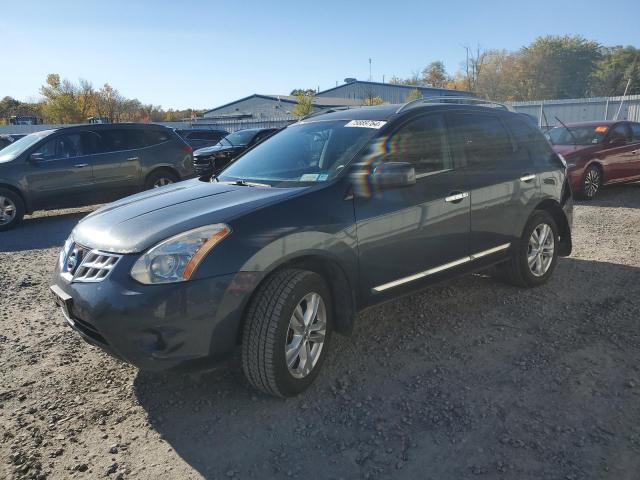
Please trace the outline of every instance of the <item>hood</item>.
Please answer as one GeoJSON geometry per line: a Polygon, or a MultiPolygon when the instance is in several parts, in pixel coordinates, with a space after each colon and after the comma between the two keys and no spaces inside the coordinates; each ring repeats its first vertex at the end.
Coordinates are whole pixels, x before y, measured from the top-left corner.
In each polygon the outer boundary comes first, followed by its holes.
{"type": "Polygon", "coordinates": [[[202,148],[195,150],[193,154],[195,156],[206,156],[216,152],[234,149],[235,147],[228,145],[215,144],[217,145],[202,148]]]}
{"type": "Polygon", "coordinates": [[[185,231],[205,225],[228,222],[240,215],[291,196],[303,188],[276,188],[239,186],[205,182],[194,179],[131,196],[104,206],[81,220],[72,233],[74,241],[87,247],[115,253],[134,253],[143,251],[165,239],[185,231]]]}
{"type": "Polygon", "coordinates": [[[598,150],[599,146],[597,145],[552,145],[553,150],[557,153],[562,155],[565,157],[569,157],[573,156],[577,154],[589,153],[593,151],[598,150]]]}

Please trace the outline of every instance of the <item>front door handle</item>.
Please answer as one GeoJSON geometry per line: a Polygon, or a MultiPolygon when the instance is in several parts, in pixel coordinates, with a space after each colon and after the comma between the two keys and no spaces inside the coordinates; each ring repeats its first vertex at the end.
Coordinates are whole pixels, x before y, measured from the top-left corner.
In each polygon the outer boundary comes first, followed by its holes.
{"type": "Polygon", "coordinates": [[[445,198],[445,202],[452,203],[458,203],[462,201],[465,198],[469,197],[469,193],[467,192],[452,192],[446,197],[445,198]]]}
{"type": "Polygon", "coordinates": [[[520,178],[521,181],[526,183],[530,182],[536,178],[536,175],[532,174],[528,174],[521,177],[520,178]]]}
{"type": "Polygon", "coordinates": [[[139,159],[139,157],[130,157],[125,160],[127,161],[138,161],[139,159]]]}
{"type": "Polygon", "coordinates": [[[76,168],[84,168],[89,166],[88,162],[83,164],[77,164],[73,166],[76,168]]]}

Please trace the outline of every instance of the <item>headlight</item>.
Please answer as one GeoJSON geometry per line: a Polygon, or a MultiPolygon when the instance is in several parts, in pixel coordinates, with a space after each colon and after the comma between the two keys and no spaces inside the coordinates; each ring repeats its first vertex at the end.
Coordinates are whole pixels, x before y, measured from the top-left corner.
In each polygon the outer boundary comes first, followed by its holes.
{"type": "Polygon", "coordinates": [[[132,268],[131,275],[134,279],[144,284],[161,284],[185,281],[190,279],[200,263],[211,249],[232,231],[226,224],[215,224],[194,229],[174,236],[160,243],[149,250],[138,259],[132,268]]]}

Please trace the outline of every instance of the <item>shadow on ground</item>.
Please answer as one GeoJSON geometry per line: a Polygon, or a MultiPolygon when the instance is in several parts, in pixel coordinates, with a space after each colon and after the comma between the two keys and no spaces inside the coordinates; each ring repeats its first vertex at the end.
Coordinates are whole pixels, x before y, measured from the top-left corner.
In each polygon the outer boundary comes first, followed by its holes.
{"type": "Polygon", "coordinates": [[[93,209],[86,209],[69,211],[56,215],[52,215],[48,212],[44,215],[36,215],[24,218],[21,224],[11,230],[0,233],[0,252],[9,252],[39,249],[43,249],[62,246],[76,224],[93,209]]]}
{"type": "Polygon", "coordinates": [[[334,336],[331,354],[316,384],[295,399],[275,399],[252,391],[244,379],[236,359],[216,370],[194,374],[138,374],[133,385],[140,404],[147,410],[150,423],[185,461],[206,478],[238,477],[272,478],[470,478],[473,474],[492,478],[622,478],[630,472],[640,471],[639,390],[625,387],[627,379],[640,377],[640,326],[637,320],[640,306],[640,267],[563,258],[549,285],[530,290],[519,290],[482,275],[467,276],[372,309],[360,316],[352,338],[334,336]]]}
{"type": "Polygon", "coordinates": [[[585,206],[604,207],[640,208],[640,182],[614,185],[602,187],[598,192],[594,200],[587,201],[578,199],[577,203],[585,206]]]}

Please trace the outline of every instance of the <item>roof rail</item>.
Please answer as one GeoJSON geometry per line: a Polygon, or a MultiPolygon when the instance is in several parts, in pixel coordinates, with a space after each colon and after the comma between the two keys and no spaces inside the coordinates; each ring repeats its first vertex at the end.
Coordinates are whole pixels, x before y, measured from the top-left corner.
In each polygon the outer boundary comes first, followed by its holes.
{"type": "Polygon", "coordinates": [[[396,110],[396,114],[408,109],[418,104],[429,103],[443,103],[466,104],[471,104],[482,105],[505,110],[509,110],[507,106],[501,103],[471,97],[457,96],[436,96],[434,97],[423,97],[409,101],[401,106],[396,110]]]}

